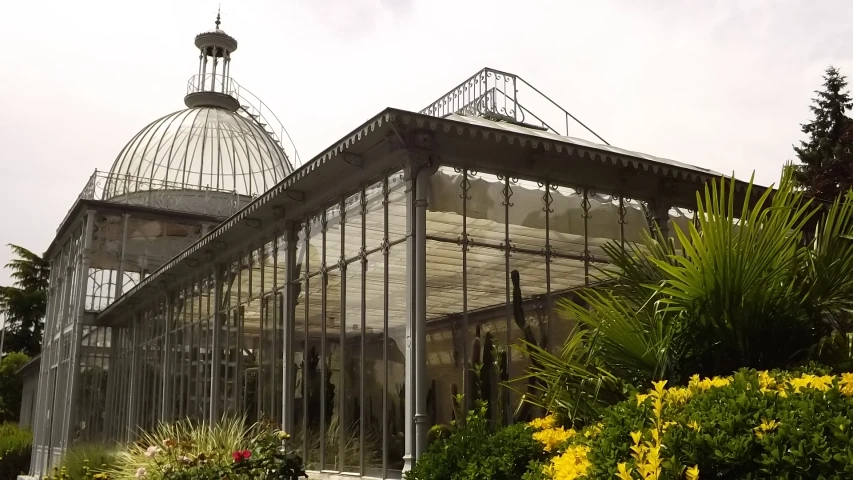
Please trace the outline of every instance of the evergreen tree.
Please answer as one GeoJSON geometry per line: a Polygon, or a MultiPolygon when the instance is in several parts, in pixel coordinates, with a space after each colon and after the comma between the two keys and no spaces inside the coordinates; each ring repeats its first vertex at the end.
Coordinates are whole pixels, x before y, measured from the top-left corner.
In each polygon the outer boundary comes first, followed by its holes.
{"type": "Polygon", "coordinates": [[[44,318],[46,312],[49,275],[49,264],[40,256],[22,247],[9,245],[16,257],[5,266],[12,270],[13,286],[0,286],[0,312],[5,313],[5,326],[6,332],[4,352],[21,351],[32,357],[40,353],[44,318]]]}
{"type": "Polygon", "coordinates": [[[809,137],[798,147],[794,147],[800,162],[797,178],[808,194],[821,199],[832,200],[840,193],[846,191],[853,186],[853,156],[850,155],[853,138],[853,122],[845,114],[853,105],[847,86],[846,78],[832,65],[825,71],[823,89],[816,91],[817,97],[813,99],[811,109],[815,118],[809,123],[802,125],[802,131],[809,137]]]}

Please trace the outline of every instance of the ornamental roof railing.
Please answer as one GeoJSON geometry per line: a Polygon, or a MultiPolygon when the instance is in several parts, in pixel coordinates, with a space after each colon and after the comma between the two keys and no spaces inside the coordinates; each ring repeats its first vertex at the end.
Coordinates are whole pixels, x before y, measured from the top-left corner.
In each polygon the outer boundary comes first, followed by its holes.
{"type": "MultiPolygon", "coordinates": [[[[250,198],[239,195],[236,191],[206,186],[190,188],[184,183],[161,180],[122,174],[116,174],[95,170],[78,196],[77,200],[94,200],[126,205],[140,206],[185,213],[193,213],[225,218],[237,212],[250,198]]],[[[66,222],[74,207],[71,207],[57,230],[66,222]]]]}
{"type": "Polygon", "coordinates": [[[569,112],[546,95],[519,76],[487,67],[476,73],[423,109],[418,113],[439,117],[446,117],[453,114],[484,117],[492,120],[512,123],[531,128],[548,131],[565,136],[583,137],[586,132],[592,135],[596,141],[609,145],[607,141],[569,112]]]}

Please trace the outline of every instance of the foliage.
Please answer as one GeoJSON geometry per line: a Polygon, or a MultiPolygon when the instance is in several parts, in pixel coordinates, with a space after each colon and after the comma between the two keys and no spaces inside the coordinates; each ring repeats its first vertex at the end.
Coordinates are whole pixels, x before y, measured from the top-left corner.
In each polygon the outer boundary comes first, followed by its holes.
{"type": "Polygon", "coordinates": [[[30,462],[32,443],[32,434],[27,430],[22,429],[14,424],[6,423],[0,425],[0,479],[15,478],[20,474],[24,474],[28,471],[30,462]]]}
{"type": "Polygon", "coordinates": [[[242,419],[225,419],[215,425],[197,424],[189,420],[168,424],[161,424],[152,432],[143,434],[137,442],[117,454],[115,466],[106,470],[108,478],[117,480],[143,478],[158,480],[196,480],[229,478],[233,480],[248,479],[275,479],[292,480],[305,476],[301,457],[285,448],[289,435],[267,424],[255,424],[248,427],[242,419]]]}
{"type": "MultiPolygon", "coordinates": [[[[310,430],[307,437],[307,453],[303,460],[310,466],[320,466],[320,449],[321,443],[325,442],[325,461],[327,465],[341,465],[340,446],[340,417],[336,412],[332,417],[325,436],[320,429],[310,430]]],[[[362,457],[360,430],[357,422],[345,429],[343,459],[346,466],[358,465],[362,457]]],[[[382,441],[381,432],[377,434],[367,429],[364,436],[364,448],[363,457],[365,466],[382,466],[382,441]]],[[[291,437],[290,443],[301,447],[305,443],[302,426],[297,425],[291,437]]]]}
{"type": "MultiPolygon", "coordinates": [[[[520,347],[542,366],[529,368],[528,375],[538,378],[543,388],[529,400],[578,422],[594,421],[604,407],[624,397],[629,385],[641,385],[659,379],[682,384],[693,373],[705,376],[726,375],[742,367],[761,369],[787,368],[819,357],[820,345],[840,345],[833,333],[848,329],[853,297],[853,223],[853,200],[841,197],[828,207],[816,206],[795,188],[791,171],[785,171],[777,191],[756,192],[751,186],[739,193],[734,183],[722,179],[710,183],[697,196],[696,220],[685,229],[673,226],[680,248],[656,230],[639,245],[608,244],[604,248],[616,268],[606,271],[603,286],[580,291],[577,300],[562,300],[557,312],[580,325],[557,355],[524,344],[520,347]]],[[[844,349],[823,350],[838,356],[844,349]]]]}
{"type": "Polygon", "coordinates": [[[4,351],[21,351],[32,357],[40,354],[43,325],[47,304],[47,291],[49,279],[49,263],[38,255],[22,247],[15,245],[9,245],[16,257],[5,266],[12,271],[11,276],[14,280],[13,286],[0,286],[0,311],[6,315],[4,351]]]}
{"type": "Polygon", "coordinates": [[[156,459],[149,454],[149,448],[167,449],[167,443],[178,442],[186,456],[196,458],[202,455],[207,464],[229,465],[232,461],[230,456],[231,452],[242,449],[252,441],[250,430],[241,419],[225,419],[212,426],[205,423],[198,424],[190,420],[185,420],[173,423],[161,423],[153,431],[142,433],[138,441],[117,453],[115,467],[109,471],[110,477],[118,479],[135,478],[139,468],[154,471],[156,466],[156,459]]]}
{"type": "Polygon", "coordinates": [[[95,475],[112,469],[115,465],[116,459],[117,447],[99,444],[80,444],[68,449],[63,458],[62,463],[62,467],[69,479],[76,480],[80,479],[88,480],[95,475]]]}
{"type": "Polygon", "coordinates": [[[543,461],[547,456],[541,447],[533,438],[533,429],[525,424],[517,424],[498,430],[493,423],[487,419],[488,408],[485,402],[477,402],[477,407],[469,413],[463,422],[452,422],[450,427],[452,434],[439,434],[437,439],[431,443],[427,451],[404,477],[408,480],[481,480],[485,479],[508,480],[521,478],[530,462],[543,461]]]}
{"type": "MultiPolygon", "coordinates": [[[[556,448],[543,440],[542,449],[551,447],[552,457],[528,472],[525,478],[532,480],[546,478],[563,479],[688,479],[707,478],[732,479],[787,478],[810,479],[850,478],[853,473],[853,414],[853,373],[832,376],[821,370],[807,370],[803,372],[741,370],[731,377],[692,378],[688,386],[666,388],[666,381],[656,382],[653,389],[616,405],[606,411],[601,422],[569,437],[556,448]]],[[[539,435],[554,425],[531,425],[540,428],[539,435]]]]}
{"type": "Polygon", "coordinates": [[[55,468],[52,474],[44,477],[44,480],[107,480],[111,477],[105,472],[96,468],[92,468],[87,460],[83,460],[79,465],[75,465],[74,470],[70,469],[65,465],[55,468]]]}
{"type": "Polygon", "coordinates": [[[23,382],[18,370],[22,367],[30,360],[28,356],[22,353],[17,352],[13,352],[0,359],[0,422],[9,421],[19,421],[22,394],[23,382]]]}
{"type": "Polygon", "coordinates": [[[815,118],[810,122],[802,125],[802,132],[807,135],[807,140],[801,142],[800,147],[793,147],[800,162],[797,178],[809,194],[818,198],[829,200],[850,189],[853,184],[853,159],[850,150],[853,145],[853,123],[845,114],[853,105],[847,86],[846,78],[835,68],[831,66],[825,70],[823,89],[815,92],[817,96],[810,108],[815,118]]]}
{"type": "Polygon", "coordinates": [[[295,480],[301,477],[307,477],[304,468],[302,458],[294,452],[286,449],[283,442],[290,437],[284,432],[269,428],[263,428],[261,433],[256,439],[253,446],[253,451],[246,450],[232,455],[235,461],[232,470],[237,474],[236,478],[254,479],[258,478],[269,479],[295,480]],[[251,452],[249,457],[246,457],[246,452],[251,452]]]}

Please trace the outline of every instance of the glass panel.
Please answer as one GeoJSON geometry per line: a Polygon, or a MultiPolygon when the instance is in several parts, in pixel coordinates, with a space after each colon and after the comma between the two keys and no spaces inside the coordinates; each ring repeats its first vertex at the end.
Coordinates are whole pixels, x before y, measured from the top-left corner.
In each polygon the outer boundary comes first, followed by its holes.
{"type": "MultiPolygon", "coordinates": [[[[542,334],[548,330],[548,313],[545,307],[546,282],[543,256],[514,252],[510,258],[512,297],[512,331],[510,341],[517,346],[522,339],[544,348],[548,348],[548,337],[542,334]]],[[[513,378],[523,375],[529,365],[529,358],[521,353],[518,349],[511,348],[509,376],[513,378]]],[[[525,402],[515,414],[514,421],[528,421],[541,413],[525,402]]],[[[513,406],[518,405],[521,399],[517,392],[512,392],[510,396],[513,406]]]]}
{"type": "Polygon", "coordinates": [[[648,231],[648,223],[644,211],[643,205],[640,201],[628,198],[623,198],[624,218],[623,232],[625,242],[637,243],[643,241],[643,233],[648,231]]]}
{"type": "MultiPolygon", "coordinates": [[[[158,268],[181,252],[201,237],[202,228],[200,224],[182,223],[136,217],[129,217],[127,228],[127,237],[125,241],[125,249],[123,253],[125,265],[125,292],[135,284],[133,280],[138,277],[144,278],[158,268]]],[[[121,235],[116,233],[111,241],[117,242],[119,250],[121,243],[121,235]]],[[[123,228],[114,225],[113,229],[123,228]]],[[[120,221],[117,225],[123,225],[120,221]]]]}
{"type": "Polygon", "coordinates": [[[365,475],[382,478],[383,462],[384,441],[385,423],[385,392],[386,388],[384,352],[385,344],[384,301],[384,258],[380,251],[369,255],[365,280],[365,308],[366,322],[364,330],[365,342],[363,355],[365,364],[363,375],[364,387],[365,431],[365,475]]]}
{"type": "Polygon", "coordinates": [[[407,204],[406,199],[405,184],[402,171],[393,174],[388,177],[388,187],[389,191],[388,198],[388,237],[391,242],[405,238],[406,233],[407,204]]]}
{"type": "Polygon", "coordinates": [[[508,228],[513,248],[531,252],[543,252],[546,244],[545,203],[546,187],[532,181],[522,180],[514,181],[510,180],[509,189],[506,193],[511,206],[508,211],[508,228]]]}
{"type": "Polygon", "coordinates": [[[669,236],[674,240],[676,249],[681,250],[682,246],[677,234],[676,230],[680,230],[684,234],[689,237],[690,235],[690,224],[693,219],[693,212],[687,209],[674,207],[669,210],[669,217],[668,224],[669,236]]]}
{"type": "MultiPolygon", "coordinates": [[[[307,332],[307,324],[305,314],[305,281],[298,282],[294,291],[295,298],[293,315],[294,325],[294,333],[292,345],[294,368],[294,382],[293,417],[295,433],[294,438],[294,444],[300,448],[303,458],[305,458],[307,437],[305,434],[306,430],[305,401],[305,359],[307,332]]],[[[298,279],[301,275],[302,264],[297,264],[295,274],[298,279]]]]}
{"type": "Polygon", "coordinates": [[[474,353],[472,347],[467,346],[463,324],[464,309],[463,304],[463,253],[460,245],[428,240],[427,245],[427,361],[427,379],[429,387],[427,399],[427,411],[431,425],[447,425],[459,415],[455,405],[456,395],[465,393],[463,374],[467,359],[469,365],[474,363],[471,357],[474,353]]]}
{"type": "MultiPolygon", "coordinates": [[[[343,392],[344,399],[343,416],[341,423],[344,427],[345,449],[345,460],[343,470],[348,473],[361,473],[361,415],[363,403],[362,398],[362,374],[364,366],[362,351],[362,345],[365,339],[362,333],[362,264],[359,260],[348,265],[346,281],[346,330],[345,345],[343,352],[344,387],[343,392]]],[[[351,244],[348,236],[347,245],[351,244]]],[[[349,217],[346,222],[349,228],[349,217]]],[[[351,231],[347,227],[347,235],[351,231]]]]}
{"type": "Polygon", "coordinates": [[[306,270],[310,273],[305,285],[306,296],[305,301],[306,307],[307,330],[305,362],[305,412],[307,428],[306,433],[308,448],[305,461],[307,469],[316,470],[321,469],[320,456],[320,447],[323,437],[322,430],[324,410],[324,402],[322,397],[324,380],[322,359],[323,309],[322,301],[323,297],[323,281],[322,276],[316,274],[320,267],[322,251],[321,230],[314,225],[310,231],[311,238],[306,244],[309,257],[306,270]]]}
{"type": "Polygon", "coordinates": [[[340,270],[336,269],[329,272],[326,289],[326,310],[324,360],[325,368],[324,392],[324,419],[325,436],[324,469],[331,470],[340,470],[340,408],[341,380],[341,350],[340,346],[341,334],[340,319],[341,283],[340,270]]]}
{"type": "MultiPolygon", "coordinates": [[[[484,386],[486,395],[494,400],[489,414],[496,420],[508,421],[512,411],[509,402],[510,398],[505,388],[497,389],[496,378],[505,380],[509,371],[506,366],[507,346],[507,329],[509,313],[507,299],[507,277],[504,251],[494,248],[473,246],[467,254],[467,299],[469,322],[466,345],[469,351],[468,357],[482,364],[485,355],[488,364],[491,359],[492,367],[482,366],[478,368],[487,373],[486,378],[481,374],[477,384],[479,396],[483,396],[484,386]],[[479,358],[474,357],[479,350],[479,358]]],[[[465,395],[470,400],[474,395],[475,383],[473,379],[465,395]]]]}
{"type": "Polygon", "coordinates": [[[365,247],[367,251],[373,251],[379,248],[384,238],[384,228],[385,228],[383,203],[384,199],[383,188],[384,182],[378,182],[371,185],[365,189],[366,206],[368,213],[365,218],[365,247]]]}
{"type": "Polygon", "coordinates": [[[554,252],[560,254],[579,259],[583,259],[584,253],[584,223],[583,192],[570,187],[558,186],[552,194],[553,198],[552,208],[553,212],[550,216],[550,239],[554,252]]]}
{"type": "Polygon", "coordinates": [[[406,244],[399,244],[390,248],[386,263],[387,276],[386,281],[386,349],[385,354],[387,375],[386,380],[388,398],[386,402],[388,414],[387,442],[388,456],[387,463],[388,477],[399,478],[402,472],[405,443],[404,427],[405,423],[405,357],[406,333],[406,244]]]}
{"type": "Polygon", "coordinates": [[[99,311],[104,309],[115,299],[117,286],[119,282],[118,273],[121,251],[123,228],[123,217],[118,215],[96,215],[92,239],[92,250],[90,258],[86,297],[86,309],[92,311],[99,311]]]}
{"type": "Polygon", "coordinates": [[[324,409],[322,419],[323,447],[323,469],[340,471],[340,422],[341,362],[341,271],[338,265],[340,259],[342,226],[340,222],[339,209],[327,209],[326,216],[327,230],[323,238],[324,246],[324,258],[326,270],[320,277],[325,278],[323,333],[321,349],[323,358],[324,382],[322,386],[324,409]]]}
{"type": "Polygon", "coordinates": [[[264,286],[263,263],[260,258],[262,250],[253,250],[246,258],[247,263],[246,268],[243,272],[243,297],[247,300],[241,305],[242,321],[240,328],[240,339],[242,343],[239,350],[239,354],[243,394],[240,402],[242,407],[243,414],[249,423],[258,422],[262,417],[262,407],[261,403],[263,386],[261,364],[264,349],[261,340],[269,337],[262,324],[264,313],[262,307],[262,294],[264,286]]]}
{"type": "Polygon", "coordinates": [[[440,167],[437,172],[430,177],[428,204],[426,215],[427,229],[427,234],[434,237],[439,237],[454,241],[460,236],[463,219],[463,210],[461,198],[462,192],[461,185],[464,178],[462,172],[449,167],[440,167]]]}

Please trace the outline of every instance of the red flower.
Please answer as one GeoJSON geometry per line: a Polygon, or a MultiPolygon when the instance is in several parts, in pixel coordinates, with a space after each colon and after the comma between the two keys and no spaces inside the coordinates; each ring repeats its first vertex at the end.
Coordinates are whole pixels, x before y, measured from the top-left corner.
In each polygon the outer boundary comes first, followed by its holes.
{"type": "Polygon", "coordinates": [[[241,451],[240,450],[232,452],[232,457],[235,463],[238,463],[242,461],[251,457],[251,451],[249,450],[243,450],[241,451]]]}

